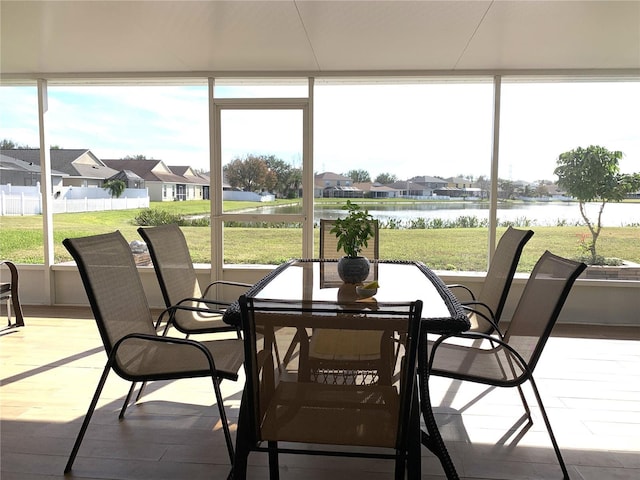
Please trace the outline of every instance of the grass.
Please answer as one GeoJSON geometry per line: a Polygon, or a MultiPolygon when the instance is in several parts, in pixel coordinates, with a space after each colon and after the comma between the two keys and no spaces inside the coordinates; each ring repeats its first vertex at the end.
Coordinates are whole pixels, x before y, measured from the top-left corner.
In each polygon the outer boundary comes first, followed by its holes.
{"type": "MultiPolygon", "coordinates": [[[[381,229],[380,234],[380,257],[386,259],[420,260],[435,269],[470,271],[486,271],[488,232],[486,228],[450,228],[452,229],[404,230],[381,229]]],[[[278,264],[290,258],[302,256],[302,230],[298,228],[259,228],[234,227],[225,229],[225,263],[254,264],[278,264]]],[[[64,238],[77,237],[120,230],[128,241],[139,239],[133,220],[140,210],[115,211],[63,214],[54,214],[54,257],[56,262],[70,261],[71,257],[61,243],[64,238]]],[[[42,216],[17,216],[13,217],[0,217],[0,256],[18,263],[44,263],[43,247],[42,216]]],[[[580,239],[588,231],[586,227],[565,226],[561,227],[531,227],[536,233],[525,247],[518,271],[529,271],[545,249],[569,258],[576,258],[580,253],[580,239]]],[[[598,252],[605,257],[616,257],[640,264],[640,227],[605,227],[598,241],[598,252]]],[[[210,229],[201,227],[183,227],[195,263],[210,263],[210,229]]],[[[153,203],[152,208],[160,208],[174,214],[193,215],[209,212],[209,201],[153,203]]],[[[224,211],[244,209],[260,203],[236,202],[225,202],[224,211]]],[[[315,253],[317,257],[318,233],[316,229],[315,253]]],[[[499,237],[505,228],[498,228],[499,237]]],[[[284,200],[279,203],[291,203],[284,200]]]]}

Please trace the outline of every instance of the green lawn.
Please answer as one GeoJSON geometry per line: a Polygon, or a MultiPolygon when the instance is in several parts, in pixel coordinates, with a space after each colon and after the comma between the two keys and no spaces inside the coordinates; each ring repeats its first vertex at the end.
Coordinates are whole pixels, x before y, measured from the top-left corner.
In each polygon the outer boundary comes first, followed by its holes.
{"type": "MultiPolygon", "coordinates": [[[[449,229],[403,230],[381,229],[380,234],[380,257],[386,259],[418,259],[435,269],[486,271],[487,228],[456,228],[449,229]]],[[[301,256],[301,228],[236,228],[225,228],[225,263],[277,264],[289,258],[301,256]]],[[[139,210],[54,214],[54,253],[56,263],[72,259],[60,242],[67,237],[75,237],[120,230],[128,241],[139,239],[133,220],[139,210]]],[[[0,217],[0,257],[19,263],[43,263],[43,249],[42,218],[38,216],[0,217]]],[[[588,232],[586,227],[531,227],[536,232],[525,248],[518,271],[529,271],[545,249],[572,259],[579,254],[580,237],[588,232]]],[[[614,257],[640,263],[640,227],[608,227],[603,229],[598,244],[598,252],[605,257],[614,257]]],[[[195,262],[210,263],[209,229],[205,227],[183,227],[195,262]]],[[[155,203],[152,208],[162,208],[172,213],[189,214],[208,213],[209,202],[196,202],[155,203]]],[[[247,202],[225,202],[225,211],[248,207],[247,202]]],[[[316,256],[318,233],[316,232],[316,256]]],[[[498,235],[505,229],[499,228],[498,235]]]]}

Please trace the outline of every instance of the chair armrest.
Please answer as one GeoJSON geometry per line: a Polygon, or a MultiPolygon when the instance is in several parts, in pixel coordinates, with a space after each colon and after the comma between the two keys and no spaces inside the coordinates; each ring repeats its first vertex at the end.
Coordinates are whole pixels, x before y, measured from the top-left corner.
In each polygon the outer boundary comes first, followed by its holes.
{"type": "MultiPolygon", "coordinates": [[[[473,313],[481,317],[491,325],[492,329],[496,331],[502,339],[503,336],[498,326],[498,323],[492,310],[489,306],[482,302],[475,301],[473,302],[465,302],[461,304],[462,307],[465,311],[473,313]],[[488,315],[483,313],[479,309],[474,307],[480,307],[486,309],[488,315]]],[[[489,331],[484,333],[490,333],[489,331]]]]}
{"type": "Polygon", "coordinates": [[[230,281],[219,280],[211,283],[206,287],[203,293],[203,297],[205,297],[210,289],[212,287],[218,285],[223,285],[234,286],[238,287],[249,288],[253,286],[252,284],[230,281]]]}
{"type": "MultiPolygon", "coordinates": [[[[168,330],[169,325],[171,324],[172,318],[176,310],[193,311],[203,313],[223,314],[224,310],[183,305],[181,304],[186,301],[207,303],[203,299],[197,298],[188,298],[182,300],[177,304],[167,308],[161,312],[156,321],[154,327],[157,331],[159,329],[165,316],[168,316],[167,323],[164,330],[164,335],[168,330]]],[[[222,304],[222,303],[216,301],[211,303],[222,304]]],[[[223,304],[227,307],[230,303],[223,304]]]]}
{"type": "Polygon", "coordinates": [[[465,291],[471,296],[472,300],[476,301],[476,298],[474,294],[470,288],[465,285],[461,284],[448,284],[447,287],[452,290],[455,289],[461,289],[465,291]]]}
{"type": "MultiPolygon", "coordinates": [[[[189,345],[201,351],[206,357],[213,375],[216,374],[217,371],[213,357],[210,351],[200,342],[184,338],[170,337],[138,333],[132,333],[123,337],[114,345],[109,357],[109,363],[115,362],[116,355],[119,348],[127,341],[133,339],[137,339],[152,342],[168,344],[189,345]]],[[[237,381],[237,375],[235,379],[237,381]]]]}
{"type": "Polygon", "coordinates": [[[154,342],[166,343],[189,344],[196,346],[199,345],[199,342],[192,340],[184,338],[172,337],[165,337],[156,335],[139,333],[133,333],[125,336],[120,339],[114,346],[114,350],[120,347],[122,343],[123,343],[130,339],[137,339],[149,341],[154,342]]]}
{"type": "Polygon", "coordinates": [[[448,339],[453,338],[460,338],[476,340],[485,340],[491,343],[492,349],[496,349],[498,347],[505,349],[519,364],[522,369],[527,375],[530,378],[532,378],[532,372],[529,366],[522,356],[510,345],[501,338],[482,333],[468,332],[457,333],[459,334],[444,335],[435,340],[432,345],[428,363],[428,372],[430,372],[432,368],[436,352],[439,346],[448,339]]]}
{"type": "Polygon", "coordinates": [[[208,306],[211,305],[229,306],[233,302],[223,301],[214,299],[200,298],[194,297],[191,297],[180,300],[177,304],[173,305],[177,308],[188,310],[203,311],[203,312],[210,311],[214,313],[223,313],[222,309],[212,309],[208,306]],[[182,304],[187,302],[200,303],[204,303],[208,307],[187,306],[182,304]]]}

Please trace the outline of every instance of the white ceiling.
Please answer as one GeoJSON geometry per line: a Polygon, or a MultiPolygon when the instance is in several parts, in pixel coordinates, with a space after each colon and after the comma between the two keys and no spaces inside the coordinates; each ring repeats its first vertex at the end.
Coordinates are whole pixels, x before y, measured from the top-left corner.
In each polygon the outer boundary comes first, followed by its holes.
{"type": "Polygon", "coordinates": [[[6,78],[108,74],[207,72],[211,74],[278,72],[314,74],[439,71],[492,71],[583,70],[602,69],[640,72],[640,1],[528,1],[524,0],[418,1],[307,1],[303,0],[235,1],[1,1],[0,74],[6,78]]]}

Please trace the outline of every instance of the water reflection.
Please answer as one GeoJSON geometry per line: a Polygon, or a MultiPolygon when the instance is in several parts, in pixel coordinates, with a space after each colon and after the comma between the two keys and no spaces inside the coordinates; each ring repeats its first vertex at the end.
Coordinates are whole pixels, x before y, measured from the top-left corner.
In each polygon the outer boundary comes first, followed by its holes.
{"type": "MultiPolygon", "coordinates": [[[[431,219],[453,220],[462,216],[474,216],[481,220],[488,220],[489,210],[489,203],[466,202],[428,203],[401,203],[366,205],[372,215],[384,223],[391,221],[406,222],[420,218],[431,219]]],[[[500,204],[498,210],[498,220],[516,222],[526,218],[532,226],[554,226],[564,222],[569,225],[583,224],[577,202],[542,202],[540,203],[508,203],[500,204]]],[[[608,203],[604,209],[602,219],[603,226],[617,227],[621,226],[640,225],[640,203],[608,203]]],[[[344,215],[344,211],[334,205],[329,206],[316,203],[314,211],[314,221],[318,223],[320,218],[334,219],[344,215]]],[[[259,207],[258,212],[266,214],[301,214],[303,208],[299,205],[291,206],[271,206],[259,207]]],[[[589,218],[596,218],[599,203],[587,205],[589,218]]]]}

